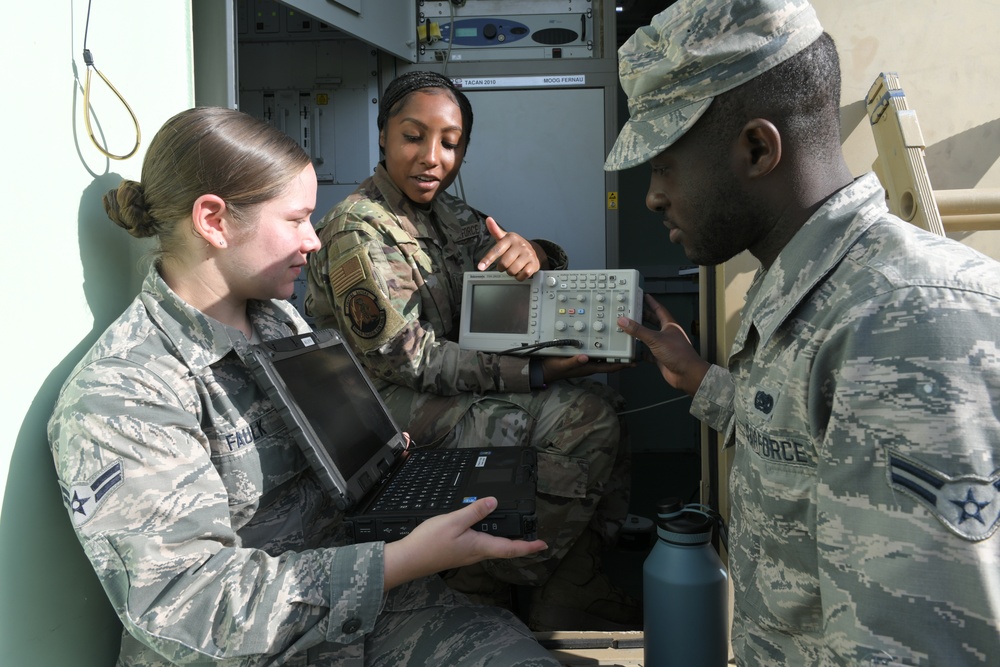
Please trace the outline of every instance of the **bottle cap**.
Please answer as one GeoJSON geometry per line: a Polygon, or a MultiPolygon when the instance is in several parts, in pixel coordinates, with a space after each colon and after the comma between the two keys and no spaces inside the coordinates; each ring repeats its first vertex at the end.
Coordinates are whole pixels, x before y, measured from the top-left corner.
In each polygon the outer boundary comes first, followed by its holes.
{"type": "Polygon", "coordinates": [[[715,523],[714,519],[700,511],[686,508],[678,498],[667,498],[657,504],[657,533],[659,537],[672,543],[678,544],[697,545],[706,543],[711,540],[715,523]]]}

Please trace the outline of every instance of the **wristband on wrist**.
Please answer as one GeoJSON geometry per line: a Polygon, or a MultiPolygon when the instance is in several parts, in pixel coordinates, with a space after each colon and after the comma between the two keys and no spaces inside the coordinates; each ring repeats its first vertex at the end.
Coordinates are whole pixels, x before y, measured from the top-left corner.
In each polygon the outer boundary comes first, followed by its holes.
{"type": "Polygon", "coordinates": [[[541,359],[536,357],[531,357],[529,360],[529,385],[532,390],[546,389],[547,386],[544,380],[544,373],[541,359]]]}

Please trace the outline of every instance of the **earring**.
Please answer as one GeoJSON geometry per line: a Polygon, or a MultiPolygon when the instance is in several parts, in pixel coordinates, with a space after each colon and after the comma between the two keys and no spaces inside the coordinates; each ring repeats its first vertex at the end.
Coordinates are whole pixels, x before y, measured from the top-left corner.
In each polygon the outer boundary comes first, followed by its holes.
{"type": "Polygon", "coordinates": [[[224,240],[220,240],[219,243],[219,247],[222,248],[226,247],[226,241],[224,240]]]}

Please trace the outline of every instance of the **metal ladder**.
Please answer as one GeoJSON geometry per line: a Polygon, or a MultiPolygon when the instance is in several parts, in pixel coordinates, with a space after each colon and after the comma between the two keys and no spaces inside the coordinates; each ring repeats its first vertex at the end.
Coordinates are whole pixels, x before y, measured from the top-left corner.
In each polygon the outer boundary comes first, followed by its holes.
{"type": "Polygon", "coordinates": [[[890,211],[902,219],[931,232],[943,235],[947,232],[963,232],[1000,229],[1000,189],[977,188],[933,191],[929,180],[924,159],[925,144],[915,111],[909,109],[897,73],[883,72],[875,80],[866,96],[866,106],[878,152],[873,168],[886,191],[890,211]]]}

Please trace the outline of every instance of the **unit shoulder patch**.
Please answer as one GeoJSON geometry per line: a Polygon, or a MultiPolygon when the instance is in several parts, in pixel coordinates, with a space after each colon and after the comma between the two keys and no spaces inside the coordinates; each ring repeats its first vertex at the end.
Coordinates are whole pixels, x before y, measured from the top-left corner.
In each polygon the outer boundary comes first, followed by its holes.
{"type": "Polygon", "coordinates": [[[385,308],[374,293],[364,287],[359,287],[348,291],[343,300],[343,309],[350,323],[351,331],[360,338],[369,339],[377,338],[385,328],[387,315],[385,308]]]}

